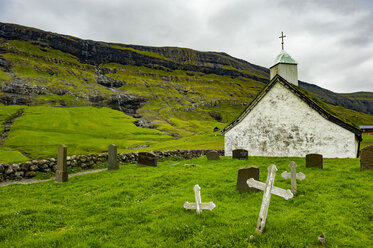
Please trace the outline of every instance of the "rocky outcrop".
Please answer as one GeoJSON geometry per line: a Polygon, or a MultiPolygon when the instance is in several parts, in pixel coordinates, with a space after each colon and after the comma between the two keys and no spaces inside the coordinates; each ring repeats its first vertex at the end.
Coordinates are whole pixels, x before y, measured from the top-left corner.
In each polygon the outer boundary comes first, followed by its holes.
{"type": "MultiPolygon", "coordinates": [[[[31,178],[41,172],[55,173],[57,168],[57,158],[48,158],[41,160],[33,160],[22,163],[10,164],[0,164],[0,182],[11,180],[20,180],[24,178],[31,178]]],[[[85,169],[92,168],[95,164],[107,162],[108,157],[108,153],[103,153],[99,154],[75,155],[67,157],[67,164],[69,168],[79,167],[85,169]]],[[[223,150],[176,150],[174,151],[152,151],[159,158],[175,157],[187,159],[203,156],[210,151],[217,151],[221,156],[225,155],[223,150]]],[[[119,162],[128,163],[136,162],[138,158],[138,153],[119,153],[117,156],[119,162]]]]}
{"type": "Polygon", "coordinates": [[[0,23],[0,38],[12,40],[35,41],[42,42],[46,44],[50,47],[75,56],[82,62],[94,65],[98,65],[108,63],[117,63],[125,65],[145,66],[150,68],[168,70],[182,70],[202,72],[207,74],[226,75],[234,77],[242,77],[249,78],[264,83],[268,83],[268,71],[266,68],[254,65],[242,60],[237,59],[223,53],[204,52],[200,52],[189,49],[162,47],[161,48],[104,43],[90,40],[84,40],[77,38],[44,31],[13,24],[0,23]],[[156,52],[164,57],[138,52],[135,51],[156,52]],[[244,73],[238,70],[255,71],[257,75],[244,73]],[[227,69],[223,67],[233,66],[235,69],[227,69]],[[257,77],[258,73],[264,77],[257,77]],[[124,48],[120,50],[120,45],[124,48]]]}

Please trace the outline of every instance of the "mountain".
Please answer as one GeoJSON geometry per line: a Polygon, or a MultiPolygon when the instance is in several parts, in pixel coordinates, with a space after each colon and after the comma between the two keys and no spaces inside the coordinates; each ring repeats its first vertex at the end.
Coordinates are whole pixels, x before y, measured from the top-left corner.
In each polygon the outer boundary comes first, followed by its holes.
{"type": "Polygon", "coordinates": [[[308,90],[313,95],[327,103],[334,105],[343,107],[349,109],[369,114],[373,114],[373,92],[360,92],[352,93],[338,94],[326,89],[324,89],[316,85],[303,82],[299,81],[299,86],[304,89],[308,90]]]}
{"type": "MultiPolygon", "coordinates": [[[[53,33],[13,24],[0,23],[0,102],[5,105],[19,104],[33,106],[39,105],[50,106],[83,106],[108,107],[119,110],[136,118],[138,126],[155,128],[167,134],[177,137],[182,137],[198,134],[204,134],[223,127],[238,116],[264,86],[268,81],[270,70],[230,56],[224,53],[210,52],[201,52],[190,49],[173,47],[153,47],[101,42],[80,39],[75,37],[53,33]]],[[[353,116],[361,124],[373,123],[373,117],[358,112],[372,114],[372,102],[370,93],[339,94],[302,82],[300,86],[311,92],[316,97],[328,103],[360,111],[351,113],[344,109],[334,108],[337,114],[353,116]]]]}

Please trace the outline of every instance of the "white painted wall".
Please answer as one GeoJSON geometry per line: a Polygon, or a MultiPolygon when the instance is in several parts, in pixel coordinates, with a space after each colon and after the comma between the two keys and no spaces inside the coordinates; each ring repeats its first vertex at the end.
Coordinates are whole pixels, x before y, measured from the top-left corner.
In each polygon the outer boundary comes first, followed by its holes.
{"type": "Polygon", "coordinates": [[[242,148],[248,150],[249,156],[268,156],[291,157],[303,157],[307,154],[312,153],[318,153],[327,158],[356,158],[358,143],[355,137],[355,134],[328,120],[321,116],[318,112],[307,105],[306,103],[280,83],[276,83],[272,88],[241,122],[234,127],[225,134],[225,156],[232,156],[232,150],[242,148]]]}
{"type": "Polygon", "coordinates": [[[279,75],[287,81],[297,86],[298,86],[298,76],[297,65],[295,64],[288,64],[280,63],[270,68],[270,79],[271,81],[273,77],[278,74],[279,75]]]}

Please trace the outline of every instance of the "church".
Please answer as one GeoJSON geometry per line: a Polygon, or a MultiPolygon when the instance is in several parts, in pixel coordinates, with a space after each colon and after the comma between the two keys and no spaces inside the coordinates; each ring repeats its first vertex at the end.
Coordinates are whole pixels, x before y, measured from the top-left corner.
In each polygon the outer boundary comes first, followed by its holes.
{"type": "Polygon", "coordinates": [[[303,157],[307,154],[314,153],[322,154],[326,158],[355,158],[359,156],[359,146],[362,139],[361,130],[339,119],[318,105],[298,88],[298,79],[297,62],[288,54],[284,51],[282,42],[282,51],[276,58],[275,63],[270,68],[270,81],[247,107],[240,116],[221,131],[224,136],[225,150],[225,156],[232,156],[232,151],[236,149],[247,149],[249,156],[303,157]]]}

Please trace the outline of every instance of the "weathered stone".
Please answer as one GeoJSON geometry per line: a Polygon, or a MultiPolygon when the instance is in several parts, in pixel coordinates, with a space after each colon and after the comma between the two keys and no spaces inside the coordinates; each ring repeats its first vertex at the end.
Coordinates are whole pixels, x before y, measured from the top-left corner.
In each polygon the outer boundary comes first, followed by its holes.
{"type": "Polygon", "coordinates": [[[116,145],[112,144],[108,146],[108,170],[117,170],[119,169],[119,165],[117,159],[117,149],[116,145]]]}
{"type": "Polygon", "coordinates": [[[155,154],[148,152],[139,152],[138,155],[138,161],[137,165],[140,166],[152,166],[156,167],[157,166],[157,162],[158,158],[155,154]]]}
{"type": "Polygon", "coordinates": [[[0,165],[0,173],[3,173],[4,171],[4,167],[1,163],[0,165]]]}
{"type": "Polygon", "coordinates": [[[322,169],[323,169],[323,156],[320,154],[307,154],[306,157],[306,167],[316,167],[322,169]]]}
{"type": "Polygon", "coordinates": [[[20,171],[21,169],[20,165],[18,164],[13,164],[12,167],[14,171],[20,171]]]}
{"type": "Polygon", "coordinates": [[[206,156],[208,160],[220,160],[219,153],[215,151],[208,151],[210,152],[206,153],[206,156]]]}
{"type": "Polygon", "coordinates": [[[13,173],[14,173],[14,171],[12,167],[13,166],[9,166],[5,171],[5,174],[9,175],[13,173]]]}
{"type": "Polygon", "coordinates": [[[241,191],[251,191],[255,192],[259,190],[258,189],[249,187],[247,183],[247,181],[249,178],[253,178],[258,181],[259,179],[259,167],[255,166],[252,166],[248,167],[243,167],[239,168],[238,173],[236,188],[236,190],[241,191]]]}
{"type": "Polygon", "coordinates": [[[24,162],[26,163],[21,163],[20,166],[22,171],[28,171],[30,167],[32,164],[31,162],[24,162]]]}
{"type": "Polygon", "coordinates": [[[29,178],[34,177],[37,173],[38,172],[32,171],[28,171],[25,173],[25,177],[29,178]]]}
{"type": "Polygon", "coordinates": [[[67,148],[64,144],[59,147],[57,161],[56,181],[57,182],[66,182],[68,181],[67,162],[66,164],[67,156],[67,148]]]}
{"type": "Polygon", "coordinates": [[[24,176],[24,172],[22,171],[16,171],[15,174],[16,177],[19,178],[24,176]]]}
{"type": "Polygon", "coordinates": [[[233,150],[232,153],[232,158],[237,159],[241,159],[245,160],[243,159],[247,160],[248,158],[248,151],[244,149],[235,149],[237,150],[233,150]]]}
{"type": "Polygon", "coordinates": [[[360,170],[373,170],[373,145],[369,145],[361,150],[360,161],[360,170]]]}
{"type": "Polygon", "coordinates": [[[36,171],[40,168],[36,165],[31,165],[30,168],[31,171],[36,171]]]}

